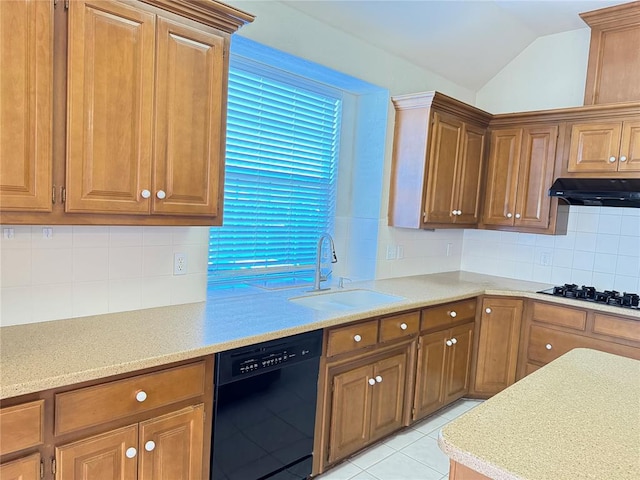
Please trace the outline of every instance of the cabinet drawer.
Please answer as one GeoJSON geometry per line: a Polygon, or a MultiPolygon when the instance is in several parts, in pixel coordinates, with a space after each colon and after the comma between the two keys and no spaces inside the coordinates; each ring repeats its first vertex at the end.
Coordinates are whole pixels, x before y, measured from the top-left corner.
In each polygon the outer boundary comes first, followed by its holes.
{"type": "Polygon", "coordinates": [[[567,352],[575,348],[589,348],[624,356],[636,359],[640,359],[640,348],[624,345],[579,335],[572,334],[534,325],[531,325],[530,336],[527,355],[529,360],[544,364],[548,363],[567,352]]]}
{"type": "Polygon", "coordinates": [[[197,363],[178,367],[121,380],[58,394],[55,397],[55,433],[58,435],[97,425],[191,398],[198,397],[204,394],[206,382],[204,361],[197,363]]]}
{"type": "Polygon", "coordinates": [[[581,331],[585,331],[587,313],[586,311],[543,303],[533,302],[533,320],[539,322],[556,325],[581,331]]]}
{"type": "Polygon", "coordinates": [[[331,356],[355,350],[376,344],[378,335],[378,320],[372,320],[365,322],[351,325],[330,330],[328,335],[327,356],[331,356]]]}
{"type": "Polygon", "coordinates": [[[626,319],[618,317],[596,313],[594,316],[593,333],[600,334],[632,341],[640,342],[640,321],[638,320],[626,319]]]}
{"type": "Polygon", "coordinates": [[[13,406],[0,409],[0,455],[3,455],[39,445],[43,443],[43,431],[44,399],[13,406]]]}
{"type": "Polygon", "coordinates": [[[384,342],[412,335],[419,331],[420,319],[420,312],[412,312],[408,313],[384,318],[380,320],[380,341],[384,342]]]}
{"type": "Polygon", "coordinates": [[[455,322],[464,321],[474,321],[476,313],[476,298],[473,299],[451,303],[422,310],[421,330],[425,330],[440,327],[446,327],[455,322]]]}

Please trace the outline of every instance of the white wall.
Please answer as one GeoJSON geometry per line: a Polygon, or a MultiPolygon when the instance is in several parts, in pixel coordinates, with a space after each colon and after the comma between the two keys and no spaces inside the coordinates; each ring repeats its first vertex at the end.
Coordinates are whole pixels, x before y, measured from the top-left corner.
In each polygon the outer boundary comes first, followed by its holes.
{"type": "MultiPolygon", "coordinates": [[[[600,289],[613,289],[640,292],[640,208],[570,207],[569,230],[566,236],[533,235],[494,231],[465,230],[461,268],[469,271],[556,284],[571,283],[593,285],[600,289]]],[[[493,113],[566,107],[582,105],[589,43],[589,28],[539,38],[509,64],[477,93],[477,105],[493,113]]]]}
{"type": "Polygon", "coordinates": [[[206,298],[206,274],[208,249],[208,227],[132,227],[54,226],[52,238],[43,238],[42,226],[14,226],[2,225],[2,229],[13,229],[13,238],[7,239],[0,235],[0,326],[11,325],[201,301],[206,298]],[[187,275],[173,276],[173,257],[176,252],[187,254],[187,275]]]}

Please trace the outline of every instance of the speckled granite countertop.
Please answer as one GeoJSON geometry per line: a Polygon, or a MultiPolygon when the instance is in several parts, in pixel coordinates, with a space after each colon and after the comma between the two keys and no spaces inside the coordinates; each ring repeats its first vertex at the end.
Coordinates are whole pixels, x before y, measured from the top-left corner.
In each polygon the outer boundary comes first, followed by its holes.
{"type": "Polygon", "coordinates": [[[588,349],[574,349],[495,396],[444,427],[440,433],[439,442],[441,449],[454,460],[495,480],[637,480],[640,470],[640,361],[588,349]]]}
{"type": "MultiPolygon", "coordinates": [[[[306,308],[286,300],[304,294],[304,289],[292,289],[223,298],[212,293],[206,302],[141,310],[0,328],[0,398],[6,398],[156,366],[209,354],[249,344],[380,315],[476,296],[484,293],[498,295],[522,296],[586,307],[584,303],[533,293],[549,285],[465,272],[443,273],[349,284],[348,289],[364,288],[401,296],[407,299],[378,308],[354,310],[347,312],[322,312],[306,308]]],[[[640,311],[623,311],[619,308],[589,304],[590,308],[640,317],[640,311]]]]}

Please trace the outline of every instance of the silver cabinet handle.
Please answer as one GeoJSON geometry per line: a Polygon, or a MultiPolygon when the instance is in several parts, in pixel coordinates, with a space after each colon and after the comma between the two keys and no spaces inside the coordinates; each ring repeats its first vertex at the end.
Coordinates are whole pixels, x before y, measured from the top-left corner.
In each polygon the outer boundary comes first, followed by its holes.
{"type": "Polygon", "coordinates": [[[547,350],[551,350],[552,349],[552,345],[548,343],[548,345],[547,343],[545,347],[547,350]]]}
{"type": "Polygon", "coordinates": [[[449,312],[450,317],[454,318],[457,317],[457,313],[454,311],[450,311],[452,312],[449,312]]]}
{"type": "Polygon", "coordinates": [[[456,338],[452,338],[451,341],[451,343],[455,345],[457,343],[457,339],[456,338]]]}
{"type": "Polygon", "coordinates": [[[609,163],[614,163],[616,162],[616,158],[615,156],[611,156],[609,159],[609,163]]]}
{"type": "Polygon", "coordinates": [[[450,340],[447,340],[446,343],[447,346],[452,346],[453,344],[454,343],[450,340]]]}
{"type": "Polygon", "coordinates": [[[488,315],[489,314],[492,312],[492,309],[490,308],[486,308],[485,311],[488,315]]]}
{"type": "Polygon", "coordinates": [[[381,379],[383,378],[379,375],[375,377],[375,381],[378,383],[381,383],[383,379],[381,379]]]}
{"type": "Polygon", "coordinates": [[[513,214],[512,216],[512,213],[507,213],[506,216],[508,218],[512,218],[513,214]]]}
{"type": "Polygon", "coordinates": [[[150,452],[154,450],[156,446],[155,442],[151,440],[145,443],[144,447],[147,452],[150,452]]]}
{"type": "Polygon", "coordinates": [[[141,403],[145,401],[147,398],[147,393],[143,390],[142,390],[136,393],[136,400],[141,403]]]}
{"type": "Polygon", "coordinates": [[[360,342],[362,339],[361,335],[357,334],[353,337],[353,338],[355,342],[360,342]]]}
{"type": "Polygon", "coordinates": [[[408,327],[409,326],[405,323],[401,323],[400,327],[402,331],[403,330],[406,330],[408,327]]]}
{"type": "Polygon", "coordinates": [[[145,189],[143,189],[140,194],[142,198],[146,199],[150,198],[151,194],[151,192],[149,190],[145,189]]]}
{"type": "Polygon", "coordinates": [[[159,190],[156,194],[156,197],[161,200],[166,198],[166,194],[163,190],[159,190]]]}
{"type": "Polygon", "coordinates": [[[517,213],[516,213],[515,217],[516,219],[520,219],[521,217],[521,215],[517,213]]]}
{"type": "Polygon", "coordinates": [[[376,381],[372,378],[371,377],[368,381],[369,385],[373,386],[374,384],[375,386],[376,381]]]}
{"type": "Polygon", "coordinates": [[[625,156],[621,156],[619,160],[621,162],[625,162],[627,161],[627,157],[625,156]]]}
{"type": "Polygon", "coordinates": [[[126,457],[130,459],[134,458],[137,454],[137,452],[136,448],[132,447],[128,447],[125,453],[126,457]]]}

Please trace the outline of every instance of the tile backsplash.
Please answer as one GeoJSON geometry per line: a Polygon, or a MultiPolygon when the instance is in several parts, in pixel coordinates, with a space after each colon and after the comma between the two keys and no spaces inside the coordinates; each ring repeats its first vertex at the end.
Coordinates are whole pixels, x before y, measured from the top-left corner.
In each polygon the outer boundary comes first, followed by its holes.
{"type": "Polygon", "coordinates": [[[0,326],[11,325],[201,301],[206,299],[206,273],[208,253],[208,227],[176,227],[20,226],[2,225],[0,235],[0,326]],[[184,253],[187,257],[187,274],[173,275],[174,253],[184,253]],[[51,235],[47,239],[43,228],[51,228],[51,235]]]}
{"type": "Polygon", "coordinates": [[[614,289],[620,291],[640,292],[640,208],[622,208],[571,206],[567,235],[553,236],[482,230],[466,230],[464,234],[463,252],[461,263],[462,270],[554,284],[573,283],[580,285],[592,285],[600,289],[614,289]]]}

